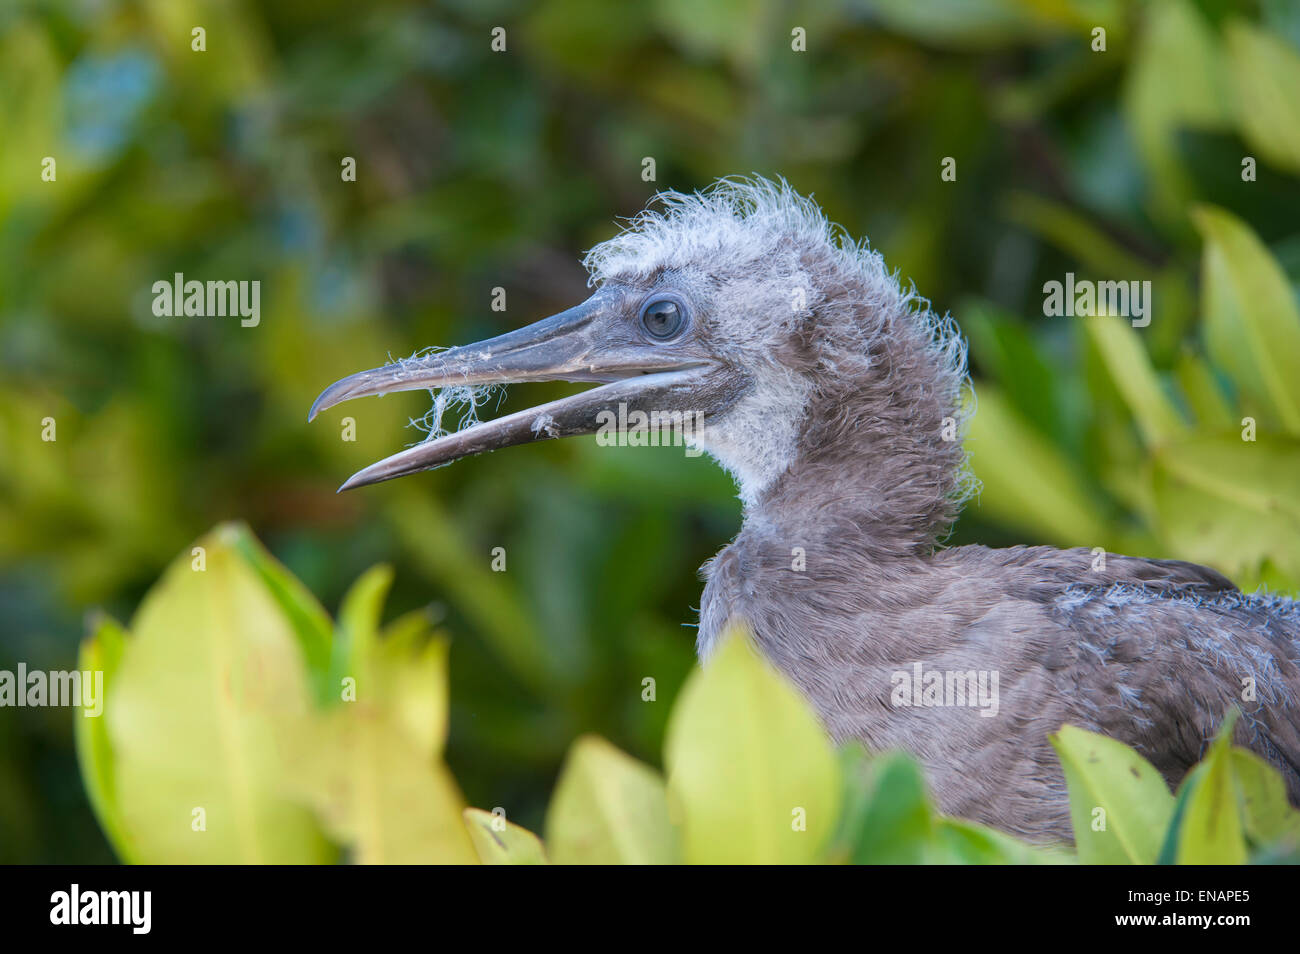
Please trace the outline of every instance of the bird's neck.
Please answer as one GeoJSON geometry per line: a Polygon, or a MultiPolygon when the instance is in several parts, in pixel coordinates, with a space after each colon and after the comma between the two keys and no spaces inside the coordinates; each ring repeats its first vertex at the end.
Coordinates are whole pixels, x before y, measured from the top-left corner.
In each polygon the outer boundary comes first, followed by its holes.
{"type": "Polygon", "coordinates": [[[744,533],[806,541],[804,546],[851,545],[863,556],[882,560],[928,553],[946,533],[960,506],[964,463],[956,410],[942,403],[934,393],[884,377],[853,390],[823,391],[809,406],[797,454],[787,468],[746,508],[744,533]]]}
{"type": "MultiPolygon", "coordinates": [[[[703,568],[705,580],[697,645],[701,658],[707,658],[727,626],[740,621],[750,626],[761,644],[779,638],[780,626],[768,633],[766,606],[779,605],[784,613],[800,613],[798,607],[828,600],[837,606],[849,595],[870,592],[878,581],[897,577],[897,564],[927,557],[947,530],[960,506],[964,456],[958,435],[955,409],[942,404],[935,389],[909,388],[910,378],[892,389],[888,380],[847,393],[824,392],[809,407],[797,454],[781,474],[746,504],[743,528],[735,540],[703,568]]],[[[779,662],[783,655],[769,646],[770,655],[779,662]]]]}

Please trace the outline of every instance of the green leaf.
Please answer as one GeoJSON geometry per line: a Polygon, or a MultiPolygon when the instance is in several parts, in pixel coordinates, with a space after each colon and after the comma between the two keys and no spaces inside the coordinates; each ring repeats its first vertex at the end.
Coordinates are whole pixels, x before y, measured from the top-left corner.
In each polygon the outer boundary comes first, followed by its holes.
{"type": "Polygon", "coordinates": [[[1300,443],[1288,440],[1243,441],[1234,437],[1212,437],[1162,447],[1155,452],[1152,475],[1156,517],[1163,542],[1183,558],[1209,563],[1236,577],[1255,574],[1265,559],[1270,559],[1287,574],[1300,577],[1300,558],[1294,544],[1300,532],[1300,443]]]}
{"type": "Polygon", "coordinates": [[[1267,160],[1294,173],[1300,173],[1300,54],[1284,39],[1259,29],[1244,20],[1232,19],[1225,27],[1226,48],[1238,99],[1236,114],[1244,137],[1257,152],[1267,160]]]}
{"type": "Polygon", "coordinates": [[[1062,26],[1069,22],[1066,8],[1062,4],[1033,6],[1011,0],[938,0],[919,4],[911,0],[870,0],[871,11],[889,29],[930,44],[966,49],[998,48],[1061,32],[1062,26]]]}
{"type": "Polygon", "coordinates": [[[471,807],[464,810],[463,817],[472,842],[481,863],[487,865],[543,865],[548,864],[542,843],[533,833],[492,813],[471,807]]]}
{"type": "Polygon", "coordinates": [[[222,526],[221,530],[230,544],[257,574],[292,626],[307,665],[317,701],[323,702],[330,698],[329,673],[333,628],[329,616],[308,588],[271,555],[243,522],[232,522],[222,526]]]}
{"type": "Polygon", "coordinates": [[[1225,61],[1212,28],[1190,0],[1154,0],[1148,5],[1141,36],[1133,55],[1123,95],[1129,125],[1139,151],[1150,172],[1148,178],[1156,193],[1162,213],[1169,217],[1181,216],[1191,187],[1177,151],[1176,134],[1180,127],[1203,129],[1225,129],[1235,120],[1233,104],[1227,92],[1225,61]]]}
{"type": "Polygon", "coordinates": [[[869,760],[849,749],[845,767],[846,791],[841,818],[840,840],[845,843],[844,854],[852,864],[920,864],[926,861],[935,832],[935,820],[920,767],[910,755],[898,752],[885,753],[869,760]]]}
{"type": "Polygon", "coordinates": [[[1232,780],[1243,822],[1245,835],[1254,848],[1262,848],[1285,854],[1300,850],[1300,812],[1290,804],[1285,782],[1277,769],[1263,758],[1248,750],[1234,747],[1229,757],[1232,780]]]}
{"type": "Polygon", "coordinates": [[[1203,768],[1192,781],[1177,838],[1177,860],[1179,864],[1244,864],[1248,855],[1232,772],[1231,743],[1232,733],[1238,714],[1235,708],[1226,720],[1202,764],[1203,768]]]}
{"type": "Polygon", "coordinates": [[[116,791],[114,756],[103,714],[126,646],[127,633],[117,622],[106,616],[100,616],[93,625],[93,632],[81,645],[77,667],[81,672],[102,673],[103,693],[99,701],[102,711],[88,718],[81,709],[74,720],[74,735],[80,772],[93,810],[105,834],[120,859],[128,863],[136,863],[139,859],[122,819],[116,791]]]}
{"type": "Polygon", "coordinates": [[[1023,320],[1002,311],[990,303],[975,299],[963,302],[959,309],[961,327],[967,337],[973,362],[999,387],[1006,401],[1028,422],[1045,434],[1061,427],[1060,373],[1044,357],[1037,336],[1031,333],[1023,320]]]}
{"type": "Polygon", "coordinates": [[[1050,739],[1060,758],[1070,796],[1071,817],[1080,862],[1092,864],[1150,864],[1156,860],[1164,832],[1174,809],[1174,799],[1157,770],[1136,752],[1120,742],[1066,724],[1050,739]]]}
{"type": "Polygon", "coordinates": [[[979,408],[972,419],[967,443],[971,456],[971,464],[982,485],[977,508],[1002,523],[1040,535],[1058,544],[1075,545],[1082,541],[1104,541],[1111,538],[1110,527],[1098,515],[1099,509],[1080,473],[1053,444],[1010,407],[997,387],[983,382],[978,388],[979,408]]]}
{"type": "Polygon", "coordinates": [[[334,837],[350,847],[357,864],[471,864],[479,860],[463,821],[464,802],[453,777],[444,765],[427,757],[385,710],[357,703],[335,707],[316,719],[304,723],[283,750],[287,770],[286,791],[312,807],[334,837]]]}
{"type": "Polygon", "coordinates": [[[1235,414],[1225,398],[1212,370],[1205,360],[1187,351],[1180,357],[1176,371],[1182,394],[1195,417],[1199,430],[1203,433],[1219,433],[1237,429],[1240,425],[1240,415],[1235,414]]]}
{"type": "Polygon", "coordinates": [[[1084,321],[1086,332],[1100,354],[1117,389],[1124,399],[1148,445],[1157,445],[1186,436],[1186,423],[1163,389],[1134,328],[1125,320],[1100,317],[1084,321]]]}
{"type": "Polygon", "coordinates": [[[669,864],[678,861],[677,836],[669,819],[668,804],[663,782],[658,773],[598,737],[586,736],[576,741],[569,753],[547,813],[545,838],[555,864],[669,864]]]}
{"type": "Polygon", "coordinates": [[[355,693],[320,717],[300,724],[287,751],[292,769],[287,791],[311,805],[336,838],[348,844],[360,863],[466,863],[478,860],[462,817],[464,802],[452,776],[439,760],[446,739],[448,642],[428,639],[428,622],[417,615],[404,616],[380,636],[383,602],[392,581],[392,569],[381,565],[364,573],[343,597],[339,617],[340,676],[354,680],[355,693]]]}
{"type": "Polygon", "coordinates": [[[138,860],[154,863],[306,863],[330,860],[334,853],[310,813],[281,793],[285,745],[292,728],[309,714],[310,694],[298,636],[277,603],[237,549],[237,533],[225,525],[198,542],[205,550],[205,569],[194,569],[190,552],[183,553],[148,594],[133,621],[104,716],[114,759],[114,784],[124,830],[138,860]]]}
{"type": "Polygon", "coordinates": [[[815,860],[834,829],[838,810],[840,778],[835,754],[815,714],[796,689],[771,668],[740,630],[726,635],[707,663],[686,681],[670,718],[665,749],[671,802],[683,828],[685,860],[689,863],[805,863],[815,860]]]}
{"type": "Polygon", "coordinates": [[[449,706],[448,671],[449,642],[445,639],[431,639],[427,618],[419,612],[406,615],[380,634],[383,604],[394,577],[390,567],[379,565],[362,574],[345,595],[340,608],[333,693],[337,700],[344,679],[353,679],[354,701],[364,708],[381,707],[428,760],[440,757],[447,738],[449,706]]]}
{"type": "Polygon", "coordinates": [[[1076,858],[1064,847],[1042,847],[1023,843],[1006,834],[976,823],[958,819],[940,818],[936,820],[933,836],[934,845],[927,858],[928,863],[961,864],[1062,864],[1075,862],[1076,858]]]}
{"type": "Polygon", "coordinates": [[[1202,205],[1192,215],[1204,239],[1204,309],[1207,343],[1211,356],[1231,377],[1239,390],[1262,404],[1292,436],[1300,436],[1300,311],[1292,289],[1279,265],[1250,227],[1227,211],[1202,205]]]}

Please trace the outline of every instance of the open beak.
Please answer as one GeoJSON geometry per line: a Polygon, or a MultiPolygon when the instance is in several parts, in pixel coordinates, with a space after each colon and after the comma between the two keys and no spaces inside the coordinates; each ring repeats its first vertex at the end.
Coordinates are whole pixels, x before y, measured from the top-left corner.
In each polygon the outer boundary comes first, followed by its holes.
{"type": "Polygon", "coordinates": [[[689,360],[623,334],[613,333],[625,325],[614,320],[619,298],[599,292],[585,303],[518,330],[488,340],[354,374],[329,386],[316,400],[309,414],[310,421],[320,412],[352,398],[401,391],[552,380],[602,383],[599,387],[412,446],[354,474],[339,489],[346,490],[445,465],[463,457],[534,441],[594,433],[602,424],[601,412],[617,412],[621,403],[629,409],[688,410],[707,369],[707,361],[689,360]]]}

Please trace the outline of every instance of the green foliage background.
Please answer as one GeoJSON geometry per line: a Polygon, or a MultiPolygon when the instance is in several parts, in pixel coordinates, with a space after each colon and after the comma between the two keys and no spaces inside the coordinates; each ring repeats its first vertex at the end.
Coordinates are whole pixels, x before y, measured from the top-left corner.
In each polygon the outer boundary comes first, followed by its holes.
{"type": "MultiPolygon", "coordinates": [[[[1047,542],[1208,561],[1241,583],[1295,590],[1300,579],[1295,341],[1300,252],[1300,8],[1286,0],[955,0],[551,2],[353,2],[15,1],[0,10],[0,668],[71,669],[92,606],[126,620],[169,561],[220,520],[242,518],[333,613],[350,583],[376,562],[397,568],[388,614],[424,609],[451,638],[450,732],[444,756],[471,805],[508,807],[511,819],[539,832],[563,756],[577,736],[596,732],[645,762],[659,763],[669,706],[691,667],[695,569],[736,531],[740,512],[727,479],[709,462],[661,449],[605,449],[581,439],[518,449],[340,498],[333,490],[353,470],[413,440],[428,398],[408,394],[355,404],[357,442],[342,442],[335,419],[304,423],[311,399],[336,377],[424,347],[479,339],[571,305],[586,294],[578,257],[661,187],[693,189],[725,174],[783,175],[872,245],[969,334],[980,407],[969,448],[985,492],[961,519],[953,542],[1047,542]],[[1042,317],[1042,284],[1072,270],[1080,277],[1153,280],[1155,308],[1151,327],[1042,317]],[[150,285],[179,271],[191,277],[262,280],[262,324],[152,316],[150,285]],[[1239,441],[1244,414],[1259,421],[1258,444],[1239,441]],[[508,53],[489,51],[491,27],[507,27],[508,53]],[[507,288],[508,312],[489,311],[490,288],[507,288]],[[493,546],[508,550],[508,573],[488,570],[493,546]],[[340,182],[341,157],[357,158],[358,182],[340,182]],[[660,704],[640,701],[644,676],[656,677],[660,704]],[[206,27],[207,53],[190,51],[191,27],[206,27]],[[57,157],[58,181],[40,181],[42,157],[57,157]],[[657,158],[657,183],[640,180],[642,156],[657,158]],[[807,53],[789,50],[793,26],[807,30],[807,53]],[[957,181],[939,180],[942,157],[957,158],[957,181]],[[1258,159],[1258,181],[1241,181],[1245,155],[1258,159]],[[58,441],[40,441],[44,417],[57,419],[58,441]],[[1107,28],[1107,52],[1090,49],[1096,25],[1107,28]]],[[[67,709],[0,710],[0,861],[109,861],[77,773],[67,709]]],[[[541,384],[511,391],[503,412],[567,392],[541,384]]]]}

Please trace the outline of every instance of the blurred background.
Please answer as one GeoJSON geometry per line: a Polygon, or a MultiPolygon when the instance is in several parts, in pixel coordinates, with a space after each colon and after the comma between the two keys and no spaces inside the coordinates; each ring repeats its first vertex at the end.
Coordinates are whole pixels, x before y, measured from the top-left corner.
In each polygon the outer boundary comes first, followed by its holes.
{"type": "MultiPolygon", "coordinates": [[[[389,616],[424,607],[452,638],[450,766],[472,805],[509,805],[512,818],[535,830],[566,748],[588,730],[657,765],[668,706],[641,702],[641,679],[653,676],[666,703],[692,667],[698,567],[738,531],[740,512],[730,481],[709,461],[669,448],[597,448],[591,437],[520,448],[343,496],[333,491],[352,471],[417,439],[429,396],[409,393],[347,405],[357,439],[345,442],[337,413],[306,424],[312,398],[334,379],[425,347],[477,341],[573,305],[587,294],[580,256],[662,188],[694,190],[725,174],[782,175],[873,247],[968,334],[980,409],[969,446],[985,491],[962,517],[951,542],[1075,544],[1210,562],[1244,586],[1296,590],[1295,437],[1273,440],[1269,468],[1210,453],[1251,413],[1267,439],[1271,417],[1240,339],[1205,340],[1204,236],[1190,210],[1204,202],[1226,209],[1255,232],[1292,308],[1300,272],[1300,5],[1290,0],[843,0],[343,2],[339,0],[6,0],[0,7],[0,668],[71,669],[92,608],[126,620],[165,565],[220,520],[240,518],[334,611],[349,582],[380,561],[397,569],[389,616]],[[1154,315],[1129,353],[1079,320],[1043,317],[1043,282],[1084,277],[1153,281],[1154,315]],[[151,285],[178,272],[192,279],[261,280],[261,320],[154,317],[151,285]],[[1229,475],[1198,485],[1183,459],[1160,456],[1172,427],[1229,475]],[[491,572],[492,548],[506,548],[507,572],[491,572]],[[206,52],[191,50],[192,28],[206,29],[206,52]],[[41,181],[45,156],[57,159],[56,181],[41,181]],[[507,289],[507,311],[489,308],[496,287],[507,289]],[[57,420],[57,441],[41,441],[44,418],[57,420]],[[492,28],[505,28],[506,51],[491,50],[492,28]],[[356,159],[356,182],[341,179],[344,157],[356,159]],[[940,178],[943,158],[956,159],[956,181],[940,178]],[[655,159],[656,181],[642,181],[643,158],[655,159]]],[[[69,709],[0,709],[0,862],[107,862],[113,857],[90,812],[75,763],[69,709]]],[[[566,385],[536,385],[511,391],[501,413],[572,392],[566,385]]]]}

